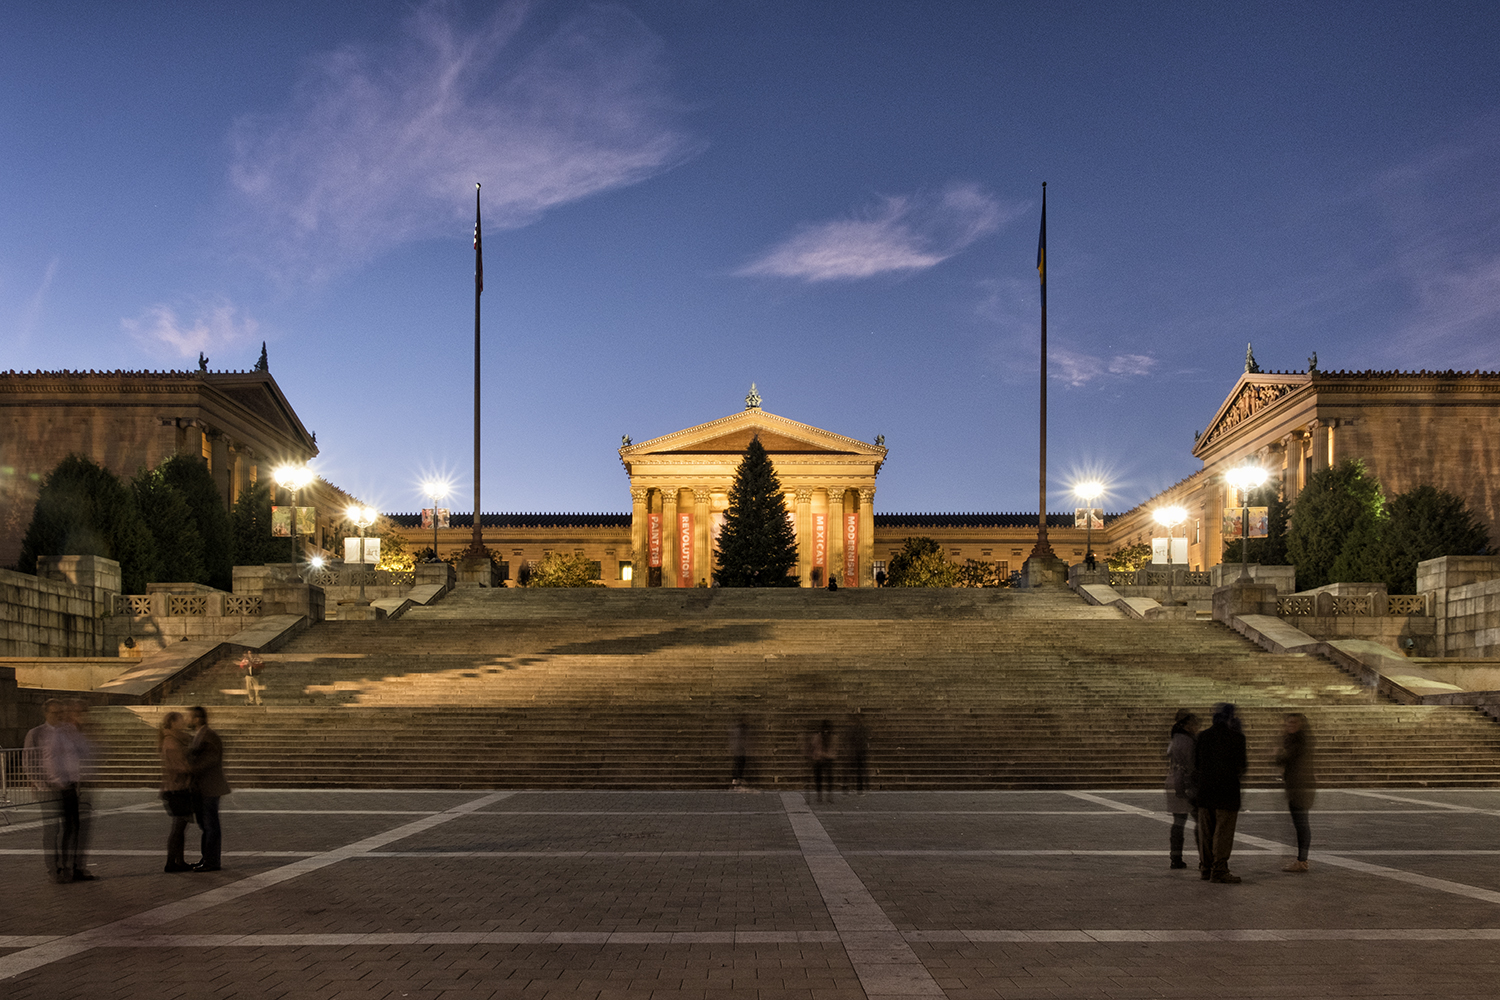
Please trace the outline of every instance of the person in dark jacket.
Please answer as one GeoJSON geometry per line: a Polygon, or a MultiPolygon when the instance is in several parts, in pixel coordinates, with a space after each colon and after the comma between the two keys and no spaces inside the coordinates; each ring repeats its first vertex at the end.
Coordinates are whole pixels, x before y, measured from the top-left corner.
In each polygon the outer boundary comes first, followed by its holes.
{"type": "Polygon", "coordinates": [[[1297,838],[1298,850],[1297,858],[1286,865],[1282,870],[1290,872],[1309,872],[1308,854],[1311,836],[1308,815],[1314,801],[1316,786],[1313,763],[1313,740],[1305,716],[1300,713],[1290,713],[1285,716],[1282,750],[1276,755],[1276,763],[1282,767],[1284,789],[1297,838]]]}
{"type": "Polygon", "coordinates": [[[201,860],[191,868],[198,872],[215,872],[220,870],[222,841],[219,817],[219,802],[221,797],[230,793],[223,766],[224,752],[222,740],[209,726],[207,712],[202,706],[195,706],[189,711],[194,733],[188,752],[195,819],[201,831],[200,846],[201,860]]]}
{"type": "Polygon", "coordinates": [[[1171,729],[1167,751],[1168,767],[1164,790],[1167,810],[1173,817],[1169,838],[1170,864],[1171,869],[1182,869],[1188,867],[1183,858],[1186,820],[1194,810],[1188,798],[1193,772],[1195,737],[1199,727],[1198,716],[1186,708],[1178,710],[1175,722],[1171,729]]]}
{"type": "Polygon", "coordinates": [[[1222,703],[1214,707],[1211,727],[1198,736],[1194,754],[1200,861],[1200,878],[1220,883],[1237,883],[1242,880],[1228,869],[1241,798],[1241,779],[1248,766],[1246,740],[1239,727],[1233,704],[1222,703]]]}

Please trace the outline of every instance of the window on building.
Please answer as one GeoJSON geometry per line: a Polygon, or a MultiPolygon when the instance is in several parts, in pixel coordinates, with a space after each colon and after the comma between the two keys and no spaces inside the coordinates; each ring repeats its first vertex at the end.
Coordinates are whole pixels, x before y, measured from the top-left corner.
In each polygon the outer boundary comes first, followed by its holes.
{"type": "Polygon", "coordinates": [[[883,560],[873,560],[872,564],[873,568],[872,572],[877,573],[882,573],[886,571],[887,562],[883,560]]]}
{"type": "Polygon", "coordinates": [[[590,570],[590,574],[589,579],[594,580],[602,580],[603,576],[602,571],[602,561],[595,560],[589,562],[590,570]]]}
{"type": "Polygon", "coordinates": [[[618,562],[618,580],[628,582],[633,580],[633,563],[629,560],[623,560],[618,562]]]}
{"type": "Polygon", "coordinates": [[[212,472],[212,444],[206,433],[202,438],[201,456],[212,472]]]}
{"type": "Polygon", "coordinates": [[[498,577],[500,582],[504,582],[510,580],[509,566],[509,562],[504,560],[498,561],[498,577]]]}

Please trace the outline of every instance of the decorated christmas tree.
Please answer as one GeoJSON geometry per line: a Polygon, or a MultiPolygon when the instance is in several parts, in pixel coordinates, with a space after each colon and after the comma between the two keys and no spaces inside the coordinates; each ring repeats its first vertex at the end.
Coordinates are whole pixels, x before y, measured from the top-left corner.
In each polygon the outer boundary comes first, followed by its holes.
{"type": "Polygon", "coordinates": [[[768,454],[756,436],[747,446],[729,494],[729,504],[719,539],[719,567],[714,573],[715,584],[726,587],[756,587],[797,586],[799,581],[792,573],[797,563],[798,553],[794,528],[788,517],[781,486],[768,454]]]}

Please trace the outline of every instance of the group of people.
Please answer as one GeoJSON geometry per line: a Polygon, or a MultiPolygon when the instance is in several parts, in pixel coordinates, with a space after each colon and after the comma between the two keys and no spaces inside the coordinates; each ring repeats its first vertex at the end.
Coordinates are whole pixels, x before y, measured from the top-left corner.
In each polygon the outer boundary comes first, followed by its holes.
{"type": "MultiPolygon", "coordinates": [[[[830,798],[834,792],[834,769],[839,757],[839,739],[830,720],[824,720],[802,736],[803,755],[809,766],[818,801],[822,801],[825,787],[830,798]]],[[[854,792],[863,796],[868,788],[867,760],[871,734],[862,714],[857,711],[850,714],[843,738],[848,770],[845,777],[845,790],[849,791],[849,781],[852,776],[854,792]]],[[[748,720],[742,716],[732,724],[729,731],[728,745],[732,765],[731,788],[738,791],[751,791],[748,775],[751,735],[748,720]]]]}
{"type": "MultiPolygon", "coordinates": [[[[1170,735],[1167,754],[1169,764],[1165,787],[1166,805],[1173,818],[1168,841],[1172,869],[1188,868],[1184,856],[1186,821],[1193,815],[1201,879],[1232,885],[1242,880],[1228,868],[1241,801],[1241,780],[1248,767],[1247,745],[1234,704],[1222,703],[1214,706],[1210,728],[1201,732],[1197,715],[1186,709],[1179,710],[1170,735]]],[[[1304,714],[1290,712],[1284,718],[1282,747],[1275,759],[1283,771],[1283,785],[1297,840],[1297,857],[1283,866],[1286,872],[1307,872],[1311,832],[1308,816],[1316,790],[1313,762],[1313,739],[1304,714]]]]}
{"type": "Polygon", "coordinates": [[[93,748],[83,729],[87,706],[84,702],[49,699],[44,706],[44,722],[26,733],[23,752],[26,770],[43,809],[43,855],[50,878],[59,883],[96,880],[97,876],[87,869],[88,809],[81,790],[93,764],[93,748]]]}
{"type": "Polygon", "coordinates": [[[203,707],[192,707],[186,717],[182,712],[170,711],[162,719],[157,733],[162,770],[161,798],[171,819],[164,873],[219,871],[221,867],[222,839],[219,815],[219,799],[231,792],[223,768],[224,749],[221,737],[209,726],[207,712],[203,707]],[[200,860],[190,865],[185,858],[186,826],[191,819],[200,829],[200,860]]]}

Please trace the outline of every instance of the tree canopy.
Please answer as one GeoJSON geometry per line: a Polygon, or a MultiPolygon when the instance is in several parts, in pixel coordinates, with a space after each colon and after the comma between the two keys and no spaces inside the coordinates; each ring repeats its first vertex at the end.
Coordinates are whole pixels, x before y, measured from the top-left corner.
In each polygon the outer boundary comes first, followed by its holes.
{"type": "Polygon", "coordinates": [[[960,568],[947,560],[940,544],[930,537],[909,537],[904,540],[902,549],[891,558],[887,571],[886,587],[951,587],[960,585],[960,568]]]}
{"type": "MultiPolygon", "coordinates": [[[[232,570],[235,560],[232,530],[224,499],[207,466],[199,459],[191,456],[177,455],[166,460],[159,469],[164,480],[178,491],[186,502],[202,545],[202,561],[205,574],[189,582],[203,582],[222,590],[232,590],[232,570]]],[[[163,578],[176,582],[179,578],[168,576],[163,578]]]]}
{"type": "Polygon", "coordinates": [[[65,555],[98,555],[120,562],[123,583],[126,593],[142,593],[156,567],[155,541],[141,515],[134,493],[105,468],[76,453],[63,459],[43,480],[30,524],[24,536],[18,567],[23,572],[36,573],[38,556],[65,555]]]}
{"type": "MultiPolygon", "coordinates": [[[[1248,539],[1248,562],[1264,565],[1288,565],[1287,536],[1289,517],[1289,506],[1282,495],[1280,483],[1268,483],[1259,489],[1251,491],[1247,498],[1251,507],[1265,506],[1268,514],[1267,537],[1248,539]]],[[[1241,540],[1235,539],[1226,545],[1223,560],[1226,564],[1242,562],[1241,540]]]]}
{"type": "Polygon", "coordinates": [[[757,587],[796,586],[800,582],[791,574],[797,564],[798,552],[794,529],[788,518],[781,485],[765,449],[756,435],[747,446],[729,493],[729,503],[719,540],[719,566],[713,574],[716,585],[727,587],[757,587]]]}
{"type": "Polygon", "coordinates": [[[1293,504],[1291,524],[1287,536],[1287,555],[1296,568],[1297,587],[1302,590],[1313,589],[1335,581],[1334,568],[1347,543],[1353,541],[1356,546],[1373,544],[1384,505],[1383,493],[1379,482],[1368,474],[1362,461],[1351,459],[1313,473],[1293,504]]]}
{"type": "Polygon", "coordinates": [[[600,579],[600,565],[598,561],[590,560],[585,554],[551,552],[533,566],[527,583],[528,587],[604,587],[600,579]]]}

